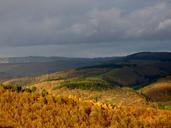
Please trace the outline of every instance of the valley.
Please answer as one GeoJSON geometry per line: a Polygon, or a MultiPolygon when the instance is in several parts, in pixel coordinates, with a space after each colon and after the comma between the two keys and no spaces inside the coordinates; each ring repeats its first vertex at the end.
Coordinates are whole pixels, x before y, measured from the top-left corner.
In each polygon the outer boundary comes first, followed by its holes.
{"type": "Polygon", "coordinates": [[[171,116],[170,118],[171,113],[170,109],[171,103],[171,53],[143,53],[145,52],[118,58],[117,57],[105,58],[101,58],[87,59],[88,61],[78,59],[78,65],[73,61],[73,67],[67,67],[68,59],[64,64],[53,62],[33,62],[27,61],[21,64],[16,63],[7,63],[2,65],[6,66],[6,69],[1,68],[0,70],[4,72],[9,72],[12,74],[13,70],[17,74],[22,74],[22,76],[18,76],[6,77],[1,79],[0,100],[0,109],[2,114],[0,114],[0,126],[7,126],[16,127],[20,126],[25,127],[29,127],[29,122],[33,122],[32,127],[43,127],[44,124],[50,127],[56,126],[60,123],[63,123],[63,127],[77,127],[79,126],[84,127],[86,126],[95,127],[93,120],[100,120],[98,127],[116,127],[117,122],[119,127],[150,127],[163,126],[167,127],[171,126],[170,122],[171,116]],[[60,68],[60,70],[49,71],[47,63],[54,64],[51,68],[62,65],[64,69],[60,68]],[[66,122],[71,114],[72,116],[73,125],[70,121],[66,122]],[[46,117],[40,116],[43,114],[47,114],[53,121],[46,117]],[[3,124],[4,119],[6,122],[8,117],[9,123],[3,124]],[[13,119],[20,120],[17,124],[13,119]],[[23,110],[18,109],[25,105],[23,110]],[[26,121],[26,117],[27,117],[31,120],[26,121]],[[62,121],[58,116],[62,116],[62,121]],[[13,100],[9,98],[13,96],[13,100]],[[19,100],[19,104],[15,103],[19,100]],[[24,112],[27,116],[24,117],[24,112]],[[73,113],[78,113],[74,115],[72,115],[73,113]],[[49,123],[47,125],[46,119],[49,123]],[[9,110],[5,109],[6,106],[9,110]],[[93,113],[96,114],[92,117],[93,113]],[[30,73],[24,73],[25,71],[30,73]],[[51,113],[47,113],[48,110],[51,113]],[[103,115],[98,115],[99,113],[103,115]],[[136,118],[139,120],[134,120],[136,118]]]}

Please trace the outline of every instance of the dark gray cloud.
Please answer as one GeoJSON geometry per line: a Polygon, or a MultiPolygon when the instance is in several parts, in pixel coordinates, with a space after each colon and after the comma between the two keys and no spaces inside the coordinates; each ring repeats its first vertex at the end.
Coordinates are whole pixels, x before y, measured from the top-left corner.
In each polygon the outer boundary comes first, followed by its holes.
{"type": "MultiPolygon", "coordinates": [[[[155,42],[160,41],[161,43],[165,41],[169,42],[171,39],[171,4],[170,0],[143,0],[141,1],[135,0],[70,0],[0,0],[0,46],[7,46],[11,47],[18,46],[51,45],[56,45],[56,47],[61,47],[58,45],[63,45],[67,47],[75,46],[82,44],[90,45],[95,44],[96,46],[101,44],[110,45],[120,46],[121,44],[120,50],[124,49],[123,45],[124,46],[130,45],[129,41],[137,44],[137,46],[145,45],[149,45],[150,48],[155,42]]],[[[167,50],[169,48],[166,46],[167,50]]],[[[136,48],[133,49],[136,51],[136,48]]]]}

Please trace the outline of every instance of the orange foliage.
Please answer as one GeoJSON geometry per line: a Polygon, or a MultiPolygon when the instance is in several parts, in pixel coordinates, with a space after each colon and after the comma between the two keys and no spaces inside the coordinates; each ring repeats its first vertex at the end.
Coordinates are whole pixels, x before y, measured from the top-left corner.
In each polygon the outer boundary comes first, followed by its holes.
{"type": "Polygon", "coordinates": [[[150,127],[150,128],[155,127],[159,128],[162,127],[171,127],[171,111],[161,110],[149,107],[148,108],[139,106],[135,107],[117,106],[113,106],[109,104],[99,103],[95,103],[91,101],[82,101],[76,98],[72,97],[59,97],[61,96],[56,97],[49,95],[43,96],[38,93],[31,93],[23,92],[21,93],[13,92],[4,89],[0,89],[0,127],[29,128],[44,128],[42,127],[53,128],[57,127],[66,128],[71,128],[75,127],[82,128],[88,127],[95,128],[115,128],[150,127]]]}

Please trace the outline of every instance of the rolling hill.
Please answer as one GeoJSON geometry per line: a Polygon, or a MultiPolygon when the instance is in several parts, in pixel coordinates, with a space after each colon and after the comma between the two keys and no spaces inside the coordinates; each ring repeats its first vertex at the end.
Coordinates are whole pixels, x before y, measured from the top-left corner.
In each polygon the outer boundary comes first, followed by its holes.
{"type": "Polygon", "coordinates": [[[169,52],[139,52],[141,53],[137,53],[130,55],[129,54],[126,58],[126,60],[143,60],[158,61],[171,61],[171,53],[169,52]]]}
{"type": "MultiPolygon", "coordinates": [[[[169,53],[146,53],[142,52],[144,53],[139,53],[131,55],[118,59],[107,58],[92,59],[93,61],[88,62],[90,61],[85,62],[80,60],[77,64],[73,62],[74,63],[67,63],[67,64],[60,62],[61,64],[57,63],[48,65],[34,63],[31,65],[32,63],[22,64],[23,65],[18,68],[14,66],[12,69],[8,69],[12,73],[25,73],[25,77],[29,73],[31,73],[35,75],[34,77],[19,78],[7,81],[6,83],[14,82],[17,83],[17,81],[21,82],[25,84],[35,83],[44,81],[59,80],[68,80],[72,78],[80,78],[85,79],[88,77],[98,78],[104,81],[105,81],[113,86],[125,87],[131,87],[137,89],[147,85],[148,84],[153,82],[162,77],[164,77],[171,74],[171,62],[170,58],[171,54],[169,53]],[[53,71],[58,69],[59,68],[64,70],[65,66],[65,71],[44,75],[36,77],[39,71],[41,71],[41,73],[45,73],[48,69],[48,72],[53,72],[53,71]],[[79,66],[74,69],[70,70],[67,70],[67,68],[71,68],[77,66],[79,66]],[[63,68],[59,66],[63,65],[66,64],[63,68]],[[56,64],[59,67],[54,68],[56,64]],[[82,66],[84,65],[91,65],[89,66],[82,66]],[[93,66],[94,63],[99,63],[94,65],[93,66]],[[27,68],[27,64],[30,66],[28,67],[27,68]],[[151,59],[154,57],[156,59],[151,59]],[[61,73],[62,75],[64,77],[61,77],[61,73]],[[35,73],[37,70],[37,74],[35,73]],[[39,81],[36,80],[38,79],[39,81]]],[[[9,68],[8,64],[7,64],[5,69],[9,68]]]]}
{"type": "Polygon", "coordinates": [[[141,127],[170,127],[171,111],[171,83],[171,65],[170,54],[166,53],[167,57],[166,58],[165,53],[138,53],[127,57],[113,58],[104,58],[88,60],[86,65],[78,62],[79,66],[74,63],[74,68],[69,64],[72,68],[67,69],[66,66],[62,67],[66,70],[45,74],[42,72],[36,76],[34,67],[37,63],[37,70],[42,70],[46,71],[51,65],[53,63],[55,68],[54,62],[32,62],[28,61],[21,64],[17,63],[12,63],[13,67],[8,66],[9,63],[2,63],[10,72],[14,70],[19,69],[18,72],[29,71],[33,76],[26,75],[25,77],[21,77],[5,80],[6,79],[1,80],[0,95],[0,127],[42,127],[46,126],[51,127],[56,127],[60,126],[67,127],[141,127]],[[50,65],[43,65],[49,63],[50,65]]]}
{"type": "Polygon", "coordinates": [[[67,70],[79,67],[92,65],[97,64],[99,64],[110,61],[111,60],[115,60],[115,57],[107,58],[75,58],[57,57],[16,57],[12,58],[0,58],[0,79],[9,79],[28,76],[33,76],[50,73],[67,70]]]}
{"type": "Polygon", "coordinates": [[[166,76],[168,77],[162,78],[151,84],[141,89],[140,88],[140,92],[141,92],[145,95],[149,97],[152,101],[161,103],[162,104],[171,104],[171,76],[166,76]]]}
{"type": "MultiPolygon", "coordinates": [[[[168,87],[163,87],[166,85],[161,84],[161,88],[156,88],[159,90],[153,89],[156,91],[142,91],[139,94],[139,90],[147,88],[154,84],[158,80],[171,74],[171,63],[169,59],[168,53],[166,53],[167,56],[166,60],[160,59],[160,53],[156,53],[157,59],[153,60],[149,60],[150,57],[148,57],[146,52],[144,58],[144,53],[138,53],[133,55],[133,58],[128,57],[124,57],[114,61],[109,59],[103,63],[90,66],[85,66],[69,70],[62,71],[43,75],[23,77],[2,81],[1,84],[6,87],[15,86],[21,86],[24,88],[29,88],[36,87],[40,92],[44,89],[53,94],[63,95],[65,96],[74,95],[83,99],[97,100],[101,102],[110,103],[114,104],[123,102],[128,105],[128,104],[132,104],[136,102],[140,104],[141,103],[145,103],[149,98],[153,100],[157,98],[156,96],[161,90],[161,95],[164,95],[156,102],[162,102],[167,99],[168,101],[171,100],[171,97],[165,93],[162,89],[162,87],[168,91],[167,94],[170,94],[168,87]],[[140,56],[139,60],[137,58],[140,56]],[[134,56],[139,55],[136,57],[134,56]]],[[[154,55],[155,53],[149,53],[149,56],[154,55]]],[[[163,52],[161,56],[163,58],[163,52]]]]}

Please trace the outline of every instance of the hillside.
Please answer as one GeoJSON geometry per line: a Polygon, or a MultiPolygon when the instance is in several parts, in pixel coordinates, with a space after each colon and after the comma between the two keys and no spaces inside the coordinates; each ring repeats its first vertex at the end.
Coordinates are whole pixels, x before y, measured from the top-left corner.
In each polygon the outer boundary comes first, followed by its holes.
{"type": "Polygon", "coordinates": [[[34,77],[28,77],[17,79],[15,79],[8,81],[2,83],[5,88],[10,88],[13,90],[13,88],[22,86],[22,88],[27,90],[28,88],[33,89],[31,88],[36,88],[38,92],[42,92],[44,90],[48,91],[51,95],[67,96],[67,97],[71,95],[74,96],[78,97],[84,100],[92,100],[101,102],[105,103],[116,104],[120,104],[120,103],[128,105],[139,104],[146,104],[146,99],[141,95],[140,95],[130,88],[122,88],[115,86],[100,78],[94,77],[88,76],[90,77],[85,77],[86,75],[84,72],[84,77],[80,78],[82,77],[77,73],[73,70],[70,71],[66,72],[61,72],[34,77]]]}
{"type": "Polygon", "coordinates": [[[157,81],[141,89],[140,88],[140,92],[141,92],[145,95],[149,97],[152,101],[161,103],[162,104],[169,104],[170,106],[171,102],[171,76],[167,76],[167,77],[160,79],[157,81]]]}
{"type": "MultiPolygon", "coordinates": [[[[144,57],[138,60],[130,59],[129,61],[120,59],[114,62],[112,61],[106,61],[105,63],[96,65],[90,66],[81,67],[70,70],[63,71],[41,75],[29,77],[24,77],[3,81],[0,82],[4,87],[9,88],[14,88],[11,86],[20,86],[23,88],[29,88],[36,87],[38,91],[46,90],[51,93],[55,95],[57,94],[66,96],[73,95],[77,97],[81,97],[83,99],[97,100],[101,102],[107,103],[118,104],[122,102],[128,105],[135,103],[131,101],[146,103],[145,102],[152,96],[148,96],[145,92],[139,94],[135,91],[147,86],[152,83],[159,79],[167,76],[171,74],[171,62],[168,60],[148,60],[149,58],[148,56],[146,61],[144,57]]],[[[158,100],[162,102],[162,101],[168,97],[170,101],[170,97],[164,93],[162,98],[158,100]]],[[[159,53],[156,53],[156,57],[160,55],[159,53]]],[[[166,92],[159,89],[162,93],[166,92]]],[[[139,57],[141,53],[139,53],[138,55],[139,57]]],[[[137,55],[132,55],[135,57],[137,55]]],[[[164,86],[162,83],[162,87],[164,86]]],[[[168,94],[171,92],[167,92],[168,94]]]]}
{"type": "Polygon", "coordinates": [[[124,59],[129,60],[143,60],[158,61],[171,61],[171,53],[169,52],[139,52],[141,53],[137,53],[130,55],[129,55],[124,59]]]}
{"type": "Polygon", "coordinates": [[[110,61],[111,59],[114,60],[116,59],[114,58],[75,58],[57,57],[19,57],[15,58],[0,58],[0,79],[9,79],[23,77],[40,75],[54,72],[67,70],[79,67],[92,65],[99,64],[110,61]]]}
{"type": "MultiPolygon", "coordinates": [[[[170,112],[171,98],[171,90],[170,86],[171,78],[171,68],[170,70],[171,61],[162,59],[151,60],[143,58],[138,59],[134,59],[135,55],[131,60],[129,57],[129,60],[125,57],[113,60],[104,61],[97,64],[90,65],[77,67],[72,69],[45,74],[30,76],[6,80],[1,80],[0,95],[0,127],[51,127],[55,127],[59,126],[64,127],[100,127],[116,127],[120,128],[145,127],[170,127],[171,111],[170,112]]],[[[32,63],[29,62],[22,65],[29,65],[32,63]]],[[[22,71],[27,69],[26,67],[22,71]]],[[[30,71],[33,70],[31,67],[30,71]]]]}
{"type": "Polygon", "coordinates": [[[122,105],[123,106],[116,106],[108,104],[100,103],[89,101],[83,101],[77,98],[71,97],[65,97],[59,96],[57,97],[49,95],[48,94],[44,95],[37,93],[28,93],[24,92],[20,93],[13,92],[0,88],[0,127],[7,128],[13,128],[22,127],[27,128],[36,127],[40,128],[45,127],[53,128],[58,127],[62,127],[66,128],[71,127],[78,128],[76,127],[82,128],[89,127],[93,128],[112,127],[122,128],[143,127],[159,127],[157,128],[167,127],[169,128],[171,125],[171,111],[164,110],[160,110],[149,106],[132,106],[130,107],[122,105]]]}
{"type": "MultiPolygon", "coordinates": [[[[167,56],[167,62],[165,56],[165,60],[162,60],[164,53],[151,53],[150,53],[148,58],[146,53],[144,58],[144,53],[136,53],[138,54],[128,56],[129,60],[127,58],[123,57],[123,59],[115,60],[116,61],[110,60],[106,61],[101,64],[97,64],[92,66],[84,66],[67,71],[67,66],[65,68],[65,72],[63,72],[64,78],[59,78],[59,76],[58,72],[46,75],[43,75],[40,77],[20,78],[12,80],[11,81],[5,83],[8,83],[16,81],[22,81],[21,83],[29,84],[31,83],[35,83],[39,82],[35,80],[40,79],[40,82],[42,81],[58,79],[59,80],[75,78],[81,77],[82,78],[93,77],[99,78],[113,85],[123,87],[131,87],[137,89],[155,81],[160,78],[171,74],[171,61],[168,59],[170,58],[169,53],[165,53],[167,56]],[[157,58],[159,58],[155,60],[149,60],[151,54],[157,58]],[[42,77],[46,78],[48,76],[47,80],[42,77]],[[136,58],[140,57],[138,60],[136,58]],[[160,54],[161,54],[161,58],[160,59],[160,54]]],[[[47,65],[47,67],[42,66],[38,64],[36,67],[32,66],[29,68],[20,66],[18,70],[16,67],[17,72],[23,72],[27,74],[32,71],[34,72],[38,70],[46,72],[47,68],[49,72],[53,72],[54,69],[50,69],[56,66],[55,65],[47,65]],[[29,69],[28,73],[27,72],[28,68],[29,69]]],[[[75,64],[69,63],[67,64],[70,68],[71,68],[78,64],[75,64]]],[[[87,61],[87,65],[89,65],[93,64],[87,61]]],[[[55,68],[59,68],[64,70],[62,67],[59,66],[55,68]]],[[[83,63],[78,63],[80,67],[83,63]]],[[[4,65],[7,66],[8,68],[8,65],[4,65]]],[[[30,62],[29,65],[30,67],[30,62]]],[[[59,65],[61,64],[56,64],[59,65]]],[[[27,65],[22,65],[25,66],[27,65]]]]}
{"type": "MultiPolygon", "coordinates": [[[[141,52],[143,53],[138,53],[126,56],[120,57],[116,57],[94,58],[78,58],[56,57],[22,57],[4,58],[0,58],[0,76],[1,80],[4,79],[8,79],[17,78],[21,77],[34,76],[61,71],[73,69],[77,68],[78,69],[82,69],[90,70],[90,75],[91,73],[91,69],[95,70],[98,69],[112,70],[112,71],[111,75],[114,71],[114,75],[112,78],[115,78],[113,79],[107,77],[107,79],[122,86],[128,86],[132,85],[137,86],[140,84],[145,84],[150,82],[155,79],[159,79],[157,77],[164,76],[171,73],[171,69],[167,67],[170,67],[171,63],[171,54],[166,52],[167,53],[163,53],[141,52]],[[126,73],[130,74],[131,78],[126,78],[128,77],[123,75],[126,73]],[[138,70],[143,69],[141,72],[138,70]],[[120,74],[118,75],[120,76],[116,75],[115,74],[120,74]],[[122,79],[118,79],[118,77],[120,78],[122,79]],[[80,67],[85,67],[83,68],[80,67]],[[132,78],[133,80],[130,79],[132,78]]],[[[87,72],[89,71],[84,71],[87,72]]]]}

